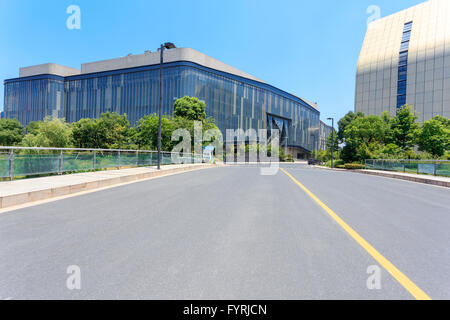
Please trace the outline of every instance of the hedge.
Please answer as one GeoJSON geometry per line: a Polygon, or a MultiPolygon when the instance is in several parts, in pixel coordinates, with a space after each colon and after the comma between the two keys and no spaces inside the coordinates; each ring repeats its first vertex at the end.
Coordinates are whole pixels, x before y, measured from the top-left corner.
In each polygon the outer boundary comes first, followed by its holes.
{"type": "Polygon", "coordinates": [[[365,166],[361,164],[357,163],[348,163],[344,165],[344,168],[348,170],[352,170],[365,169],[365,166]]]}

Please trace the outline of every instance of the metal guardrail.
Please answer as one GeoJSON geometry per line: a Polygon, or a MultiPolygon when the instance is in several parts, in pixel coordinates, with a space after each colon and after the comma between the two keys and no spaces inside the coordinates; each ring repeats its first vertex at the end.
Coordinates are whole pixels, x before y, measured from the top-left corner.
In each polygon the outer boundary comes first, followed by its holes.
{"type": "Polygon", "coordinates": [[[450,177],[450,161],[446,160],[403,160],[373,159],[365,160],[365,168],[371,170],[376,170],[391,171],[409,173],[424,174],[438,176],[445,176],[450,177]]]}
{"type": "MultiPolygon", "coordinates": [[[[135,150],[109,149],[56,148],[50,148],[6,147],[0,146],[0,178],[8,178],[12,180],[16,177],[22,177],[49,174],[61,174],[65,173],[102,170],[112,168],[131,167],[152,166],[157,164],[157,151],[135,150]]],[[[200,163],[204,160],[202,155],[185,154],[169,152],[161,152],[161,165],[184,163],[200,163]]]]}

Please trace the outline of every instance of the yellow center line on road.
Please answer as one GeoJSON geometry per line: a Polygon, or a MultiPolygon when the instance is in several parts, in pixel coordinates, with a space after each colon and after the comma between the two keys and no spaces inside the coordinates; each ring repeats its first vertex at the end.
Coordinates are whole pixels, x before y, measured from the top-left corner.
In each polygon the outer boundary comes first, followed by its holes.
{"type": "Polygon", "coordinates": [[[293,176],[283,169],[280,169],[289,177],[320,206],[361,246],[379,263],[417,300],[431,300],[431,298],[388,260],[363,238],[352,228],[318,198],[302,184],[293,177],[293,176]]]}

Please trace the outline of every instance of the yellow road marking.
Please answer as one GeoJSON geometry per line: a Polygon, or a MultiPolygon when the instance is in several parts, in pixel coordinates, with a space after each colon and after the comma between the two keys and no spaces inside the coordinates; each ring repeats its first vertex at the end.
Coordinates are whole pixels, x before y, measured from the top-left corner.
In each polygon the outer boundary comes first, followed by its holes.
{"type": "Polygon", "coordinates": [[[290,174],[282,168],[281,170],[289,177],[319,205],[360,245],[377,261],[417,300],[431,300],[431,298],[388,260],[346,223],[334,212],[310,191],[290,174]]]}

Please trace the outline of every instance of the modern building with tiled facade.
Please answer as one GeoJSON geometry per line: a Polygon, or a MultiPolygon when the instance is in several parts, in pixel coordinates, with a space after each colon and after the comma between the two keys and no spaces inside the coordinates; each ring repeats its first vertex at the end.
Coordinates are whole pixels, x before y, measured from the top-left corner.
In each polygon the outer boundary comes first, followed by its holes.
{"type": "Polygon", "coordinates": [[[368,115],[379,115],[384,111],[389,111],[391,115],[395,115],[398,108],[406,104],[411,105],[416,112],[421,123],[435,116],[439,115],[450,118],[450,0],[430,0],[413,7],[370,23],[364,41],[357,66],[355,105],[355,112],[360,111],[368,115]]]}

